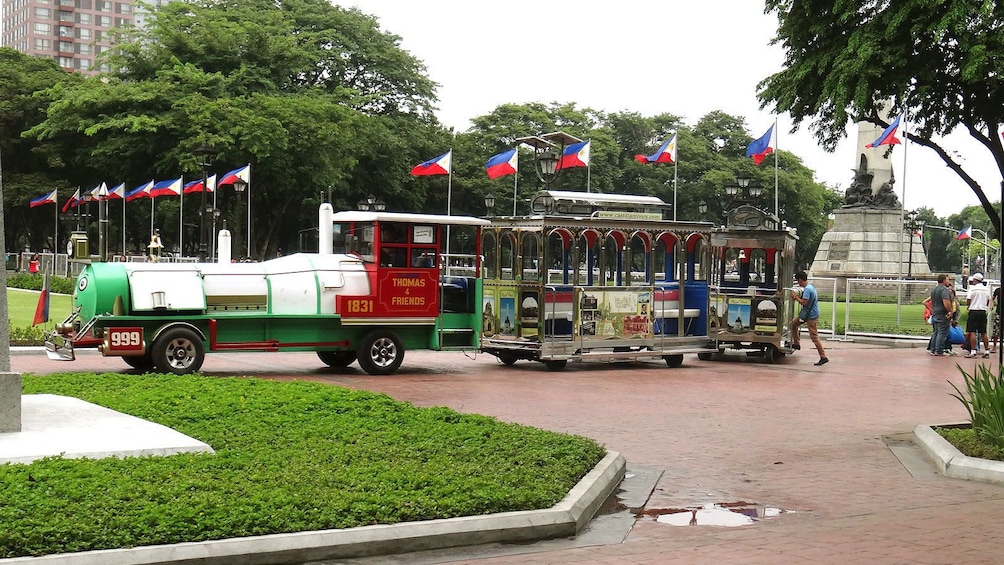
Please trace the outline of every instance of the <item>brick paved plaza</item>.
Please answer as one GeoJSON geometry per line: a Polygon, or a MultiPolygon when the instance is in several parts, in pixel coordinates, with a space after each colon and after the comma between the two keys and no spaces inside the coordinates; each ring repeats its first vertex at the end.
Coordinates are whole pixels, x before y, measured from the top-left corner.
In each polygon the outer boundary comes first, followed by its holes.
{"type": "MultiPolygon", "coordinates": [[[[425,562],[530,563],[1000,563],[999,549],[1004,543],[1004,486],[966,482],[937,476],[929,465],[903,465],[887,444],[902,444],[916,425],[964,421],[964,408],[950,394],[949,380],[962,385],[956,362],[971,369],[974,360],[929,357],[923,349],[889,348],[879,345],[827,342],[831,364],[814,368],[815,353],[803,351],[775,365],[741,357],[705,362],[688,355],[683,368],[669,369],[663,363],[575,364],[560,372],[548,372],[542,365],[523,362],[506,368],[487,355],[473,359],[458,353],[409,352],[398,376],[370,377],[354,366],[343,370],[323,369],[312,354],[208,355],[204,370],[209,374],[247,374],[264,377],[301,378],[384,393],[423,406],[439,405],[594,438],[625,457],[632,467],[663,471],[651,495],[623,542],[586,547],[546,543],[521,547],[517,555],[473,551],[445,554],[425,562]],[[709,503],[737,503],[783,511],[743,527],[675,526],[656,521],[658,515],[709,503]]],[[[14,371],[125,370],[122,361],[84,354],[76,363],[52,363],[39,354],[12,356],[14,371]]],[[[419,556],[399,556],[387,562],[419,562],[419,556]]]]}

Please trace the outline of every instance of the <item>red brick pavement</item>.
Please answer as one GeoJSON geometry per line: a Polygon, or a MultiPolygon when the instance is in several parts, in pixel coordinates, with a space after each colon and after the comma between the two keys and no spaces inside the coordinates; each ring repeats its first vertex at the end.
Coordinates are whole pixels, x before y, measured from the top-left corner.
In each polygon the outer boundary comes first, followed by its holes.
{"type": "MultiPolygon", "coordinates": [[[[929,357],[923,349],[891,349],[877,345],[825,342],[831,363],[816,368],[814,351],[803,351],[774,365],[740,357],[704,362],[687,355],[683,368],[671,369],[661,363],[573,364],[561,372],[548,372],[542,365],[523,362],[505,368],[488,355],[470,359],[458,353],[408,352],[401,374],[374,378],[353,367],[343,370],[321,369],[313,354],[210,354],[204,367],[209,374],[281,375],[376,391],[423,406],[440,406],[594,438],[636,465],[666,470],[646,506],[646,512],[740,501],[783,509],[787,513],[742,527],[675,526],[659,523],[650,515],[641,516],[624,543],[482,559],[476,563],[827,563],[942,564],[1001,562],[1000,547],[1004,546],[1004,486],[959,481],[937,476],[912,477],[884,443],[883,436],[908,433],[918,425],[964,421],[964,407],[950,395],[949,381],[962,385],[956,362],[971,369],[975,360],[929,357]]],[[[122,370],[121,360],[82,355],[75,364],[50,362],[36,355],[13,355],[13,371],[122,370]]]]}

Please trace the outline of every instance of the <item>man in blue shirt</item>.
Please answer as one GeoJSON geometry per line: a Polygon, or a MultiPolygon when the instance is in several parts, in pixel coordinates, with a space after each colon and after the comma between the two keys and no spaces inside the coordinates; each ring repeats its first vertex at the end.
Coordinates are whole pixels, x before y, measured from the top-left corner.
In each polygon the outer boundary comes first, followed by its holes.
{"type": "Polygon", "coordinates": [[[797,282],[802,290],[800,294],[792,290],[791,297],[802,305],[797,317],[791,321],[790,327],[793,349],[800,350],[799,335],[800,327],[803,323],[807,326],[810,338],[819,353],[820,359],[813,365],[820,366],[829,362],[818,335],[818,327],[819,309],[817,293],[812,285],[808,283],[806,271],[799,271],[795,276],[797,282]]]}

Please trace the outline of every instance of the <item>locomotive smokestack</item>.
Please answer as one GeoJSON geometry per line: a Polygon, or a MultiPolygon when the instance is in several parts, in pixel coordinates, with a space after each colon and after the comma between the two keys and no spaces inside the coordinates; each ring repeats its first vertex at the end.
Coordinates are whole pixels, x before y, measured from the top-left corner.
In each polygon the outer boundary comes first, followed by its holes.
{"type": "Polygon", "coordinates": [[[319,206],[318,219],[319,236],[318,245],[319,245],[318,252],[321,255],[328,255],[333,253],[333,209],[330,203],[323,203],[319,206]]]}

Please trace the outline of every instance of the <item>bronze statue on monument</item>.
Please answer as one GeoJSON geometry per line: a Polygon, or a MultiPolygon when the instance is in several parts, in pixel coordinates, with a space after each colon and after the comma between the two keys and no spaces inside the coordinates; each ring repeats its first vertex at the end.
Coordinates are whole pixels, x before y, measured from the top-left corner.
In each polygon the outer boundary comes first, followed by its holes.
{"type": "Polygon", "coordinates": [[[861,153],[859,166],[854,172],[855,174],[851,185],[845,192],[845,202],[842,208],[899,209],[901,206],[893,187],[895,180],[890,170],[890,179],[881,185],[876,192],[872,186],[874,178],[874,173],[868,170],[866,154],[861,153]]]}

